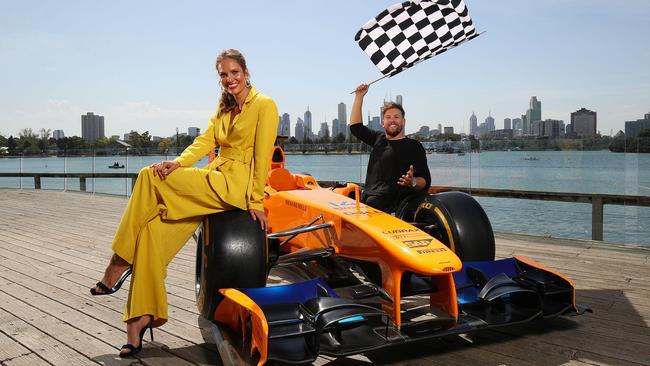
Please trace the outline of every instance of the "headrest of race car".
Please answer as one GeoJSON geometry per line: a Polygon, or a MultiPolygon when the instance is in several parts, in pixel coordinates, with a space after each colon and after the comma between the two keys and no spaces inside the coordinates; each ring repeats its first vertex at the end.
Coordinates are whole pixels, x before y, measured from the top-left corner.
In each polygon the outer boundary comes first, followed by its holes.
{"type": "Polygon", "coordinates": [[[269,171],[268,178],[268,185],[277,191],[282,191],[293,190],[298,189],[294,176],[285,168],[276,168],[269,171]]]}

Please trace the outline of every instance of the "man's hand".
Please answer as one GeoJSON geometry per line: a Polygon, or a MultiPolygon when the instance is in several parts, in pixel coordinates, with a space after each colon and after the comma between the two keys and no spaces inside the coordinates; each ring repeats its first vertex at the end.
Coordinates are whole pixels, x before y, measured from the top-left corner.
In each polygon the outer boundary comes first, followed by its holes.
{"type": "Polygon", "coordinates": [[[248,210],[250,214],[252,219],[260,222],[260,225],[262,229],[266,232],[268,227],[268,220],[264,212],[264,211],[259,210],[255,209],[250,209],[248,210]]]}
{"type": "Polygon", "coordinates": [[[180,163],[173,161],[161,161],[163,162],[153,164],[149,167],[153,169],[154,176],[158,176],[161,180],[165,180],[166,176],[170,174],[179,167],[180,167],[180,163]]]}
{"type": "Polygon", "coordinates": [[[359,97],[363,98],[367,93],[369,88],[370,87],[366,84],[361,83],[355,90],[355,97],[359,97]]]}
{"type": "Polygon", "coordinates": [[[410,165],[409,170],[403,175],[399,178],[398,183],[399,185],[409,187],[414,187],[413,182],[417,182],[415,179],[414,174],[414,170],[413,165],[410,165]]]}

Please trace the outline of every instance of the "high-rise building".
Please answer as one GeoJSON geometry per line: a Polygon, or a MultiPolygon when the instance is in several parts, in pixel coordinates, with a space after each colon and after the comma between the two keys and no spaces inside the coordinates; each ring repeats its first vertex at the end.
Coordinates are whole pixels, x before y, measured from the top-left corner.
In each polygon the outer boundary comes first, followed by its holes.
{"type": "Polygon", "coordinates": [[[320,126],[320,129],[318,133],[318,137],[322,139],[323,138],[327,136],[328,138],[329,136],[329,127],[327,123],[328,122],[322,122],[320,126]]]}
{"type": "Polygon", "coordinates": [[[470,121],[470,135],[472,135],[476,136],[479,134],[478,129],[478,125],[477,118],[473,110],[471,117],[470,115],[469,123],[470,121]]]}
{"type": "Polygon", "coordinates": [[[290,137],[290,116],[288,113],[284,113],[283,115],[279,117],[279,121],[278,130],[277,132],[278,136],[283,136],[290,137]]]}
{"type": "Polygon", "coordinates": [[[304,114],[304,122],[303,120],[304,125],[305,137],[311,139],[312,137],[313,132],[312,125],[312,114],[309,110],[309,106],[304,114]]]}
{"type": "Polygon", "coordinates": [[[421,126],[417,133],[416,134],[424,138],[428,138],[430,135],[430,130],[429,126],[428,126],[424,125],[426,126],[421,126]]]}
{"type": "Polygon", "coordinates": [[[295,138],[300,142],[304,142],[305,138],[307,137],[305,133],[304,122],[299,116],[295,125],[295,138]]]}
{"type": "Polygon", "coordinates": [[[511,119],[509,118],[505,118],[504,121],[504,127],[502,128],[507,129],[512,129],[511,123],[511,119]]]}
{"type": "Polygon", "coordinates": [[[522,124],[522,119],[520,118],[513,118],[512,121],[512,129],[516,131],[521,131],[523,127],[522,124]]]}
{"type": "Polygon", "coordinates": [[[403,100],[402,95],[396,95],[396,103],[403,106],[403,100]]]}
{"type": "Polygon", "coordinates": [[[534,121],[531,125],[531,129],[530,134],[534,136],[542,137],[555,138],[559,138],[564,136],[565,132],[565,128],[564,121],[548,119],[543,121],[534,121]]]}
{"type": "Polygon", "coordinates": [[[189,127],[188,130],[187,135],[194,138],[200,135],[200,128],[196,127],[189,127]]]}
{"type": "Polygon", "coordinates": [[[448,135],[452,135],[454,134],[454,130],[453,126],[449,127],[444,127],[444,134],[448,135]]]}
{"type": "Polygon", "coordinates": [[[597,114],[595,111],[591,111],[584,108],[581,108],[580,110],[571,113],[571,126],[570,131],[574,134],[580,137],[592,137],[596,136],[597,128],[597,114]]]}
{"type": "Polygon", "coordinates": [[[635,121],[625,121],[625,134],[626,138],[633,137],[637,137],[641,131],[646,129],[650,129],[650,113],[644,115],[644,119],[639,119],[635,121]]]}
{"type": "Polygon", "coordinates": [[[342,133],[348,139],[350,133],[347,127],[347,109],[345,103],[342,102],[338,104],[338,112],[337,121],[338,119],[337,133],[332,132],[332,137],[334,137],[340,133],[342,133]]]}
{"type": "Polygon", "coordinates": [[[382,131],[383,129],[383,127],[381,125],[381,119],[379,116],[375,116],[370,119],[370,117],[368,123],[368,128],[378,131],[382,131]]]}
{"type": "Polygon", "coordinates": [[[542,120],[541,101],[537,100],[536,96],[532,96],[530,100],[529,107],[526,113],[526,119],[524,122],[524,134],[530,134],[530,130],[533,122],[542,120]]]}
{"type": "Polygon", "coordinates": [[[59,140],[65,138],[64,131],[59,129],[53,131],[52,136],[55,140],[59,140]]]}
{"type": "Polygon", "coordinates": [[[339,122],[342,122],[347,124],[347,115],[346,104],[342,102],[338,104],[338,115],[337,117],[339,122]]]}
{"type": "Polygon", "coordinates": [[[105,137],[104,130],[104,116],[96,115],[95,116],[93,112],[89,112],[85,115],[81,115],[82,138],[87,142],[93,142],[98,139],[105,137]]]}
{"type": "Polygon", "coordinates": [[[440,133],[443,133],[442,124],[439,123],[438,126],[438,131],[440,131],[440,133]]]}
{"type": "Polygon", "coordinates": [[[339,122],[338,118],[334,118],[332,121],[331,136],[333,138],[339,134],[339,122]]]}
{"type": "Polygon", "coordinates": [[[485,129],[487,129],[483,132],[487,133],[496,129],[495,125],[495,121],[493,117],[490,114],[485,120],[485,129]]]}

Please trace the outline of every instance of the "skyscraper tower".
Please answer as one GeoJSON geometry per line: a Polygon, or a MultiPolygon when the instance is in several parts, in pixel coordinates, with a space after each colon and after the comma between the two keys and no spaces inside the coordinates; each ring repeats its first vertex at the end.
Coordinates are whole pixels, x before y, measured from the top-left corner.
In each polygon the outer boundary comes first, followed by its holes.
{"type": "Polygon", "coordinates": [[[333,131],[332,138],[333,138],[340,133],[344,135],[347,139],[349,135],[349,130],[347,127],[347,109],[345,103],[342,102],[338,104],[338,115],[337,122],[338,124],[336,134],[333,131]]]}
{"type": "Polygon", "coordinates": [[[307,138],[311,139],[312,137],[313,132],[312,127],[312,113],[309,111],[309,107],[307,107],[307,110],[304,114],[304,131],[306,138],[307,138]]]}
{"type": "Polygon", "coordinates": [[[478,125],[477,118],[474,112],[473,110],[469,120],[470,124],[470,135],[472,135],[476,136],[478,133],[478,125]]]}
{"type": "Polygon", "coordinates": [[[396,103],[402,105],[403,105],[403,102],[402,95],[397,95],[396,98],[396,103]]]}
{"type": "Polygon", "coordinates": [[[340,133],[339,128],[339,122],[338,118],[334,118],[332,121],[331,136],[331,138],[333,138],[337,136],[340,133]]]}
{"type": "Polygon", "coordinates": [[[540,121],[542,120],[541,105],[541,101],[537,100],[536,96],[532,96],[530,100],[529,107],[526,114],[526,119],[524,122],[524,134],[531,134],[532,130],[532,126],[534,122],[540,121]]]}
{"type": "Polygon", "coordinates": [[[285,113],[281,116],[280,121],[277,132],[279,136],[284,136],[289,137],[290,135],[290,115],[287,113],[285,113]]]}
{"type": "Polygon", "coordinates": [[[85,115],[81,115],[82,133],[82,138],[87,142],[93,142],[100,138],[105,137],[104,130],[104,116],[96,115],[95,116],[93,112],[89,112],[85,115]]]}
{"type": "Polygon", "coordinates": [[[486,131],[485,132],[493,131],[496,129],[495,126],[495,121],[493,117],[492,118],[491,113],[489,113],[489,115],[485,120],[486,131]]]}
{"type": "Polygon", "coordinates": [[[592,137],[596,136],[597,130],[597,112],[589,110],[582,108],[579,110],[571,113],[571,129],[577,136],[581,137],[585,137],[587,136],[592,137]]]}
{"type": "Polygon", "coordinates": [[[303,143],[306,136],[305,132],[304,123],[302,119],[298,117],[297,121],[295,125],[295,137],[299,142],[303,143]]]}

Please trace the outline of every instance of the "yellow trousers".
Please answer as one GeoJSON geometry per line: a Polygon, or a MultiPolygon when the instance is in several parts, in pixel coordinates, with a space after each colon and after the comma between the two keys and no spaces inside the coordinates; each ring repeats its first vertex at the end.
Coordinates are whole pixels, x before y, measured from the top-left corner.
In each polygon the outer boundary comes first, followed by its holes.
{"type": "Polygon", "coordinates": [[[193,168],[178,168],[166,177],[164,181],[153,175],[153,170],[147,167],[140,171],[130,199],[124,212],[115,235],[112,246],[113,251],[132,265],[133,269],[129,294],[124,313],[124,321],[147,314],[154,315],[154,326],[160,326],[168,320],[168,309],[165,284],[167,266],[192,235],[205,215],[220,212],[235,208],[222,200],[211,187],[208,180],[209,174],[216,175],[216,179],[223,179],[222,173],[212,170],[193,168]]]}

